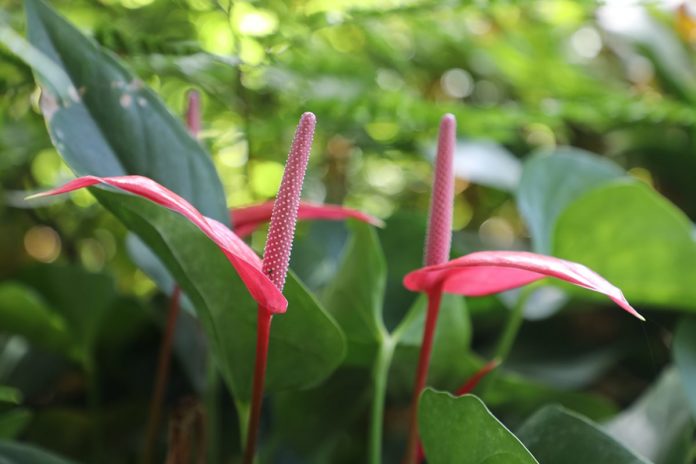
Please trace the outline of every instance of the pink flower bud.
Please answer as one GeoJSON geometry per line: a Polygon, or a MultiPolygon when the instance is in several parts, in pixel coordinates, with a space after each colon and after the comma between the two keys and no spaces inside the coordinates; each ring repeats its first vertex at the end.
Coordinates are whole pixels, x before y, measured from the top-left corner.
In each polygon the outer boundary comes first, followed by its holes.
{"type": "Polygon", "coordinates": [[[187,94],[187,100],[186,121],[189,131],[194,138],[198,137],[201,127],[201,110],[200,95],[198,91],[194,90],[190,90],[187,94]]]}
{"type": "Polygon", "coordinates": [[[285,168],[281,184],[273,208],[269,230],[263,257],[263,271],[279,290],[283,289],[287,275],[293,239],[300,201],[301,192],[313,138],[316,121],[315,115],[311,113],[304,113],[299,122],[285,168]]]}
{"type": "Polygon", "coordinates": [[[426,266],[441,264],[449,260],[450,250],[454,186],[453,165],[453,159],[456,140],[456,118],[451,114],[446,114],[441,120],[431,199],[424,260],[426,266]]]}

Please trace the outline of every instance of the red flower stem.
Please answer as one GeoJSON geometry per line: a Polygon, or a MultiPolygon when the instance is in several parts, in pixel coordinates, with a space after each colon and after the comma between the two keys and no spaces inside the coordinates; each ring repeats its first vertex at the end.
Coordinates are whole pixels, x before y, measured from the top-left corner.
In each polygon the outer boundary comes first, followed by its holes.
{"type": "Polygon", "coordinates": [[[145,444],[142,461],[144,464],[148,464],[151,462],[157,434],[159,428],[161,417],[165,391],[171,362],[171,355],[175,328],[180,310],[180,288],[175,286],[171,297],[167,315],[165,330],[160,346],[158,364],[150,407],[148,424],[146,429],[145,444]]]}
{"type": "Polygon", "coordinates": [[[265,308],[259,307],[258,312],[257,340],[254,373],[252,389],[252,400],[250,413],[250,417],[248,422],[246,444],[244,453],[243,464],[252,464],[254,459],[260,422],[261,410],[267,363],[272,313],[265,308]]]}
{"type": "Polygon", "coordinates": [[[420,351],[419,358],[410,410],[410,417],[409,430],[406,453],[402,464],[416,464],[417,452],[419,440],[418,429],[418,406],[420,395],[426,385],[427,378],[431,357],[434,339],[436,324],[439,312],[442,293],[442,289],[439,286],[428,293],[428,304],[422,342],[420,351]]]}

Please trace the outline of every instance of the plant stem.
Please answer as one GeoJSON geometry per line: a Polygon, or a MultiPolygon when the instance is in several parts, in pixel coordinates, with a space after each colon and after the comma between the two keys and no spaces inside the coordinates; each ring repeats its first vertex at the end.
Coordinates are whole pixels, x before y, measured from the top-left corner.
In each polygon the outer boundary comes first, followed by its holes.
{"type": "Polygon", "coordinates": [[[252,397],[251,410],[248,423],[246,442],[246,446],[244,452],[243,464],[252,464],[254,459],[258,433],[263,395],[263,389],[265,380],[272,315],[266,308],[259,307],[258,312],[257,341],[253,383],[252,390],[252,397]]]}
{"type": "Polygon", "coordinates": [[[372,464],[381,464],[383,422],[387,380],[395,346],[395,341],[390,335],[385,335],[379,348],[373,369],[372,377],[373,381],[373,398],[370,423],[368,461],[372,464]]]}
{"type": "Polygon", "coordinates": [[[174,334],[180,309],[180,296],[181,292],[179,286],[175,286],[171,297],[167,315],[165,330],[160,346],[158,364],[150,408],[148,421],[145,438],[145,442],[142,459],[142,464],[150,464],[154,451],[157,434],[161,419],[162,408],[166,386],[168,379],[174,334]]]}
{"type": "Polygon", "coordinates": [[[442,290],[441,288],[435,288],[427,295],[428,299],[428,304],[422,342],[419,357],[414,386],[410,412],[409,432],[408,437],[406,453],[402,464],[414,464],[417,458],[418,436],[418,405],[420,394],[425,387],[428,373],[431,356],[437,319],[439,312],[442,290]]]}
{"type": "MultiPolygon", "coordinates": [[[[516,339],[524,319],[524,311],[528,298],[536,288],[533,284],[522,289],[519,294],[517,301],[509,314],[502,332],[499,339],[494,353],[494,357],[500,365],[504,363],[509,355],[516,339]]],[[[481,383],[480,392],[481,390],[481,396],[485,396],[495,379],[497,372],[492,372],[481,383]]]]}

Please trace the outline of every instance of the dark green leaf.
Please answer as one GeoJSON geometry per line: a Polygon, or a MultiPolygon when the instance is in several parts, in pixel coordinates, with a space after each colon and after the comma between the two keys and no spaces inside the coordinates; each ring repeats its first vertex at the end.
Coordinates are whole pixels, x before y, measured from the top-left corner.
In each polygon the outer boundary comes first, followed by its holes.
{"type": "MultiPolygon", "coordinates": [[[[182,216],[143,199],[127,195],[92,189],[100,201],[153,250],[180,284],[195,306],[202,325],[206,331],[217,362],[230,388],[242,400],[249,398],[255,352],[255,332],[257,307],[244,285],[222,252],[202,233],[182,216]]],[[[268,391],[309,387],[319,382],[329,375],[344,358],[345,343],[341,329],[291,273],[288,278],[284,293],[289,302],[287,313],[273,318],[267,378],[268,391]]]]}
{"type": "Polygon", "coordinates": [[[29,423],[32,417],[32,413],[28,410],[23,408],[18,408],[1,413],[0,414],[0,439],[13,439],[25,429],[29,423]]]}
{"type": "Polygon", "coordinates": [[[323,299],[326,307],[335,318],[345,333],[348,343],[348,363],[370,364],[374,358],[376,351],[387,335],[382,318],[382,313],[386,276],[386,265],[377,234],[370,225],[351,220],[351,238],[345,249],[341,264],[323,299]]]}
{"type": "Polygon", "coordinates": [[[38,447],[5,441],[0,441],[0,464],[70,464],[74,462],[63,458],[62,458],[47,452],[38,447]]]}
{"type": "Polygon", "coordinates": [[[538,460],[540,464],[576,464],[599,463],[626,464],[646,464],[650,462],[628,450],[611,437],[600,430],[598,426],[583,416],[558,406],[547,406],[530,417],[520,429],[517,435],[538,460]]]}
{"type": "Polygon", "coordinates": [[[654,384],[632,405],[607,424],[605,428],[614,438],[657,464],[682,464],[687,462],[691,446],[684,446],[684,437],[691,437],[694,431],[694,427],[689,408],[689,403],[675,368],[667,368],[654,384]]]}
{"type": "Polygon", "coordinates": [[[635,304],[643,303],[690,309],[696,309],[696,286],[692,284],[696,279],[696,245],[693,239],[693,226],[689,219],[673,205],[646,185],[636,182],[616,181],[590,191],[568,206],[559,217],[554,236],[554,255],[586,265],[623,290],[628,300],[635,304]]]}
{"type": "MultiPolygon", "coordinates": [[[[73,97],[67,102],[59,102],[46,88],[42,97],[42,108],[54,144],[70,166],[79,175],[110,176],[132,174],[147,176],[176,192],[192,203],[204,214],[227,224],[229,220],[222,186],[211,161],[203,149],[188,133],[182,123],[169,112],[156,95],[134,76],[111,54],[103,50],[57,14],[41,0],[25,0],[29,42],[68,74],[72,86],[68,93],[73,97]]],[[[37,69],[38,78],[42,83],[53,82],[54,76],[45,76],[37,69]]]]}
{"type": "Polygon", "coordinates": [[[557,218],[570,203],[584,193],[599,185],[625,175],[621,168],[606,159],[582,150],[569,147],[564,147],[547,154],[538,155],[529,160],[525,164],[517,195],[518,206],[529,227],[535,251],[549,255],[553,247],[553,233],[557,218]]]}
{"type": "Polygon", "coordinates": [[[32,289],[23,284],[16,282],[5,282],[0,285],[0,330],[9,334],[20,335],[36,346],[51,350],[56,350],[67,355],[71,355],[71,348],[76,348],[76,344],[73,343],[65,319],[53,309],[49,308],[43,299],[32,289]]]}
{"type": "Polygon", "coordinates": [[[419,408],[419,426],[425,453],[430,464],[528,464],[537,463],[533,456],[509,430],[493,416],[480,399],[472,395],[466,395],[456,398],[449,394],[426,389],[421,396],[419,408]]]}

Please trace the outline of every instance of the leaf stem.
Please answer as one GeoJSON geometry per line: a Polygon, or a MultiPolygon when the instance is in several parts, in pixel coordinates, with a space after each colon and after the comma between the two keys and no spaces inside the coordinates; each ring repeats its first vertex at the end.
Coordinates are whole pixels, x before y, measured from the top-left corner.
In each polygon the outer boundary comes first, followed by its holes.
{"type": "Polygon", "coordinates": [[[382,456],[382,445],[383,423],[387,381],[389,370],[393,356],[395,345],[395,341],[390,335],[385,335],[379,348],[373,368],[372,378],[373,382],[373,400],[372,404],[369,437],[369,441],[368,462],[372,464],[380,464],[382,456]]]}
{"type": "MultiPolygon", "coordinates": [[[[516,339],[524,319],[524,311],[526,306],[526,302],[537,287],[536,285],[530,285],[521,289],[517,301],[508,316],[505,325],[497,343],[493,358],[501,365],[505,362],[511,351],[516,339]]],[[[481,396],[485,396],[495,379],[497,372],[491,372],[481,383],[480,392],[481,390],[481,396]]]]}
{"type": "Polygon", "coordinates": [[[263,394],[267,363],[272,313],[265,308],[259,306],[258,313],[257,340],[255,364],[252,391],[252,398],[251,409],[248,424],[246,440],[246,444],[244,452],[243,464],[252,464],[254,459],[259,427],[263,394]]]}
{"type": "Polygon", "coordinates": [[[418,438],[418,425],[417,421],[418,411],[418,404],[420,395],[426,384],[433,344],[437,319],[439,312],[442,290],[439,286],[428,293],[428,304],[422,342],[420,351],[419,358],[410,410],[409,430],[406,453],[402,464],[414,464],[417,458],[418,438]]]}
{"type": "Polygon", "coordinates": [[[160,424],[165,391],[169,375],[171,360],[172,347],[176,325],[180,310],[180,287],[175,285],[170,301],[164,334],[160,346],[157,370],[150,407],[142,459],[142,464],[149,464],[152,460],[157,435],[160,424]]]}

